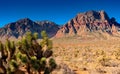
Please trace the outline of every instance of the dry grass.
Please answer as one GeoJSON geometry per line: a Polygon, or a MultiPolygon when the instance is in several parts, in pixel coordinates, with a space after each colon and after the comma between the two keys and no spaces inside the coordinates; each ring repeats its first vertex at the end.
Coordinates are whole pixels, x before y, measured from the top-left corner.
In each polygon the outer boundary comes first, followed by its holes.
{"type": "Polygon", "coordinates": [[[120,73],[120,43],[120,39],[116,39],[102,40],[83,40],[79,38],[65,38],[63,39],[53,39],[53,43],[54,47],[53,49],[54,53],[53,55],[56,59],[57,62],[61,62],[66,64],[73,70],[78,74],[116,74],[120,73]]]}

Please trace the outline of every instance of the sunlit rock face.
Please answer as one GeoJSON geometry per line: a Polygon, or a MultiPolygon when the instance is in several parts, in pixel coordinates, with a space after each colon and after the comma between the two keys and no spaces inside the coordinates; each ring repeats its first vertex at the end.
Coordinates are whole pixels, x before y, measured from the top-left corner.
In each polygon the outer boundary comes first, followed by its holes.
{"type": "Polygon", "coordinates": [[[120,26],[120,24],[117,23],[114,18],[109,18],[109,17],[106,12],[102,10],[103,11],[89,11],[82,13],[77,14],[77,16],[69,21],[69,22],[62,26],[58,32],[57,31],[56,37],[72,36],[77,35],[81,35],[79,36],[86,35],[87,35],[87,33],[95,32],[102,33],[100,32],[105,33],[109,33],[107,34],[112,35],[116,33],[117,33],[120,26]]]}

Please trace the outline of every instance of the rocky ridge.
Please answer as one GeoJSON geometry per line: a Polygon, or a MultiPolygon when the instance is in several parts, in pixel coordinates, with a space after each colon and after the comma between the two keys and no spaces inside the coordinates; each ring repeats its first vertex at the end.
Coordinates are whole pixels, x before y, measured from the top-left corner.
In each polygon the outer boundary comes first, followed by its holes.
{"type": "Polygon", "coordinates": [[[55,35],[59,28],[59,26],[53,22],[47,21],[39,21],[35,22],[31,20],[28,18],[23,18],[25,19],[21,19],[15,22],[7,24],[7,25],[4,26],[6,27],[0,28],[0,38],[4,39],[5,38],[19,38],[25,35],[25,33],[29,31],[33,33],[37,32],[38,34],[39,32],[39,37],[41,37],[40,34],[41,31],[45,30],[48,34],[49,37],[53,37],[55,35]]]}
{"type": "Polygon", "coordinates": [[[90,33],[107,33],[109,35],[114,35],[118,33],[120,27],[120,23],[119,25],[115,20],[115,18],[109,18],[109,17],[105,11],[95,11],[91,10],[93,11],[89,11],[82,13],[77,14],[77,16],[69,21],[69,22],[62,26],[57,33],[56,36],[57,37],[73,36],[75,35],[84,36],[88,35],[90,33]]]}
{"type": "Polygon", "coordinates": [[[0,38],[2,39],[11,38],[15,39],[13,38],[20,38],[25,35],[26,32],[29,31],[33,33],[37,32],[38,34],[39,32],[39,37],[41,37],[40,34],[41,31],[45,30],[47,33],[49,37],[60,38],[60,37],[64,37],[77,36],[75,35],[84,37],[91,36],[97,36],[101,37],[101,35],[103,36],[107,35],[108,36],[115,36],[120,37],[120,24],[118,23],[117,22],[114,17],[110,18],[105,11],[101,10],[103,11],[96,11],[92,10],[90,11],[89,11],[82,13],[77,14],[76,16],[65,24],[61,26],[61,27],[53,22],[47,21],[35,21],[35,22],[31,20],[28,18],[21,19],[15,22],[7,24],[7,25],[4,26],[6,27],[0,28],[0,38]]]}

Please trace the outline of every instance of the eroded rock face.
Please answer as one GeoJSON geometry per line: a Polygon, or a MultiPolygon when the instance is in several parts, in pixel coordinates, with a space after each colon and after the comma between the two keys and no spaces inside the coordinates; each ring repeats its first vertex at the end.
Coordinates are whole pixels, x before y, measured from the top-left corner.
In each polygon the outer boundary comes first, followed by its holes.
{"type": "Polygon", "coordinates": [[[69,22],[62,26],[58,32],[57,31],[56,37],[72,36],[77,35],[84,35],[88,33],[89,32],[102,32],[107,33],[111,35],[114,33],[112,32],[116,32],[118,31],[118,27],[120,26],[115,20],[116,19],[111,18],[113,19],[110,19],[105,11],[97,11],[99,12],[95,11],[87,11],[89,12],[81,13],[77,14],[77,16],[69,21],[69,22]]]}
{"type": "Polygon", "coordinates": [[[35,22],[31,20],[28,18],[23,18],[25,19],[21,19],[15,22],[7,24],[6,26],[0,29],[0,38],[4,38],[2,39],[7,38],[18,38],[24,36],[27,31],[29,31],[33,33],[36,32],[39,34],[39,38],[40,36],[40,32],[44,30],[47,32],[49,37],[50,37],[54,36],[59,28],[60,27],[56,24],[52,22],[48,21],[43,21],[35,22]]]}

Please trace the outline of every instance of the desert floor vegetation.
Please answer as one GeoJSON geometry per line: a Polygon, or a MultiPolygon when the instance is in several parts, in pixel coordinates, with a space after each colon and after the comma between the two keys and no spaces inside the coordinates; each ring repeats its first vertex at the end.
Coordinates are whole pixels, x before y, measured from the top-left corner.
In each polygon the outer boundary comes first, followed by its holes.
{"type": "Polygon", "coordinates": [[[119,39],[115,40],[114,39],[104,40],[87,40],[89,41],[82,40],[72,39],[74,40],[68,39],[64,39],[54,40],[53,38],[53,43],[54,47],[53,48],[53,53],[54,51],[53,55],[56,59],[56,61],[64,63],[68,65],[69,67],[70,68],[78,74],[119,74],[120,72],[120,41],[119,39]]]}

